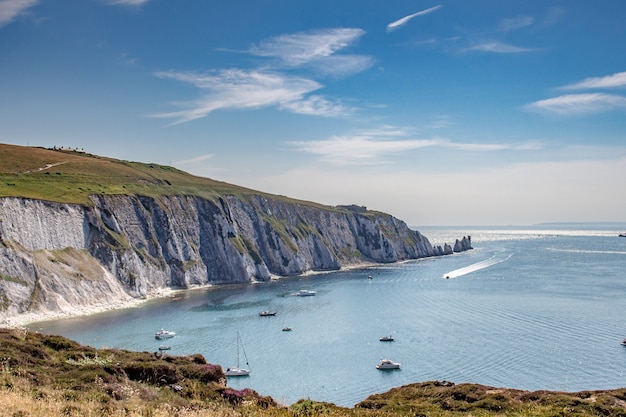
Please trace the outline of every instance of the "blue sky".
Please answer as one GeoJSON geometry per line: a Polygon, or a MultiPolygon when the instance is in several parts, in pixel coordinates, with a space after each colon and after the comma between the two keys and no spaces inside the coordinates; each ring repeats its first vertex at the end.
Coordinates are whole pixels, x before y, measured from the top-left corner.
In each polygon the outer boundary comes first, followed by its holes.
{"type": "Polygon", "coordinates": [[[440,1],[372,0],[265,1],[149,0],[0,0],[0,142],[36,146],[67,146],[121,159],[168,164],[195,174],[277,194],[333,205],[354,203],[390,213],[413,225],[524,225],[545,222],[586,221],[626,221],[626,2],[621,0],[440,1]]]}

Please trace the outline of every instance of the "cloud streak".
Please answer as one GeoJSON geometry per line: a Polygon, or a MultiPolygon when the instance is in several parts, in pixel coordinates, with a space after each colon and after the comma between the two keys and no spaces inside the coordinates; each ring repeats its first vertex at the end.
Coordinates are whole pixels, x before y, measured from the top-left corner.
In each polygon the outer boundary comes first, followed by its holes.
{"type": "Polygon", "coordinates": [[[38,4],[39,0],[0,0],[0,28],[10,23],[19,16],[24,14],[29,9],[33,7],[38,4]]]}
{"type": "Polygon", "coordinates": [[[615,95],[600,93],[591,93],[587,94],[574,94],[564,95],[527,104],[524,108],[527,110],[551,113],[564,116],[594,113],[616,109],[626,108],[626,97],[615,95]]]}
{"type": "Polygon", "coordinates": [[[503,19],[499,24],[498,29],[503,32],[507,32],[519,29],[530,26],[534,23],[534,18],[530,16],[518,16],[514,18],[503,19]]]}
{"type": "Polygon", "coordinates": [[[144,4],[146,4],[151,0],[108,0],[107,3],[111,5],[133,6],[140,6],[144,4]]]}
{"type": "Polygon", "coordinates": [[[626,87],[626,72],[621,72],[602,77],[593,77],[587,78],[577,83],[572,84],[560,87],[560,89],[565,90],[599,89],[626,87]]]}
{"type": "Polygon", "coordinates": [[[520,53],[531,52],[535,49],[521,47],[497,41],[485,41],[466,48],[465,47],[465,51],[474,52],[502,53],[520,53]]]}
{"type": "Polygon", "coordinates": [[[385,163],[389,156],[431,147],[437,147],[456,150],[478,152],[487,152],[511,150],[518,151],[523,151],[541,149],[540,145],[531,143],[521,144],[459,143],[438,137],[422,139],[415,139],[409,138],[409,132],[405,129],[388,126],[384,128],[358,132],[354,135],[334,136],[326,140],[310,141],[296,141],[288,143],[298,151],[318,156],[322,161],[332,165],[373,165],[385,163]]]}
{"type": "Polygon", "coordinates": [[[248,52],[253,55],[259,56],[276,58],[286,65],[295,67],[303,65],[316,60],[326,58],[351,45],[359,38],[365,34],[364,30],[356,28],[333,28],[314,31],[280,35],[269,39],[251,47],[248,52]]]}
{"type": "Polygon", "coordinates": [[[438,5],[433,7],[432,7],[412,14],[401,18],[387,25],[387,32],[391,32],[396,30],[407,24],[410,20],[416,17],[426,15],[434,12],[438,10],[444,6],[438,5]]]}
{"type": "Polygon", "coordinates": [[[170,125],[174,125],[205,117],[211,112],[221,109],[252,109],[273,106],[297,113],[324,116],[340,116],[348,113],[351,109],[319,96],[306,97],[306,95],[321,88],[322,84],[310,79],[254,70],[250,71],[235,69],[203,74],[180,72],[160,72],[155,75],[161,78],[167,78],[191,84],[198,88],[204,93],[202,97],[192,102],[180,103],[185,109],[178,111],[151,115],[151,117],[175,119],[170,125]]]}
{"type": "Polygon", "coordinates": [[[183,160],[178,161],[174,162],[174,165],[185,165],[192,164],[204,161],[210,159],[214,157],[214,154],[205,154],[194,158],[183,160]]]}

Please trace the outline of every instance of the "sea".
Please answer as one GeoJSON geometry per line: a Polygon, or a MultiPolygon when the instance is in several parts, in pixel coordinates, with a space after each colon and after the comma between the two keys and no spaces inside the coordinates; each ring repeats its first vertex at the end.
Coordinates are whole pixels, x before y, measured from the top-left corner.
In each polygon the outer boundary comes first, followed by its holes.
{"type": "Polygon", "coordinates": [[[453,243],[456,238],[471,235],[473,250],[452,255],[358,269],[285,278],[265,283],[213,287],[180,292],[166,298],[149,300],[137,307],[73,318],[29,324],[29,329],[48,334],[58,334],[94,347],[154,352],[163,344],[171,345],[170,355],[202,354],[208,361],[226,368],[237,364],[237,334],[240,338],[239,365],[250,369],[250,376],[228,378],[228,385],[235,389],[251,388],[286,405],[305,398],[350,407],[374,394],[412,383],[435,380],[529,390],[582,391],[626,387],[626,348],[620,344],[626,336],[626,238],[617,235],[626,232],[626,224],[550,224],[530,227],[417,227],[433,244],[453,243]],[[401,363],[399,370],[377,370],[376,365],[383,357],[401,363]],[[165,341],[155,340],[155,332],[162,328],[176,332],[176,337],[165,341]],[[315,296],[301,297],[293,295],[300,290],[316,291],[315,296]],[[276,316],[260,317],[259,311],[275,310],[276,316]],[[393,342],[379,342],[381,336],[393,336],[393,342]]]}

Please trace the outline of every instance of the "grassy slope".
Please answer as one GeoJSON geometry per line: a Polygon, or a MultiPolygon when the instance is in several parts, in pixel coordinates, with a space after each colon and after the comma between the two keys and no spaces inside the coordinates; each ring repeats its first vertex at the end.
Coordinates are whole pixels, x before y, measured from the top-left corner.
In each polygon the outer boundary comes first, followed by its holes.
{"type": "Polygon", "coordinates": [[[372,396],[351,409],[306,399],[286,407],[249,389],[234,390],[225,386],[221,367],[208,364],[201,355],[159,357],[149,352],[132,352],[116,349],[97,349],[79,344],[59,336],[46,336],[21,329],[0,329],[0,416],[151,416],[155,417],[175,415],[179,417],[206,416],[347,416],[427,416],[450,417],[471,416],[476,417],[499,416],[626,416],[626,389],[572,393],[499,389],[473,384],[456,384],[434,381],[410,385],[372,396]]]}
{"type": "Polygon", "coordinates": [[[155,197],[163,195],[193,195],[213,200],[222,195],[234,195],[244,199],[252,195],[261,195],[328,209],[333,208],[310,202],[298,201],[284,197],[271,195],[219,181],[194,176],[169,166],[154,164],[124,161],[73,151],[58,151],[49,149],[0,144],[0,197],[21,197],[67,203],[90,204],[89,195],[98,194],[144,195],[155,197]]]}

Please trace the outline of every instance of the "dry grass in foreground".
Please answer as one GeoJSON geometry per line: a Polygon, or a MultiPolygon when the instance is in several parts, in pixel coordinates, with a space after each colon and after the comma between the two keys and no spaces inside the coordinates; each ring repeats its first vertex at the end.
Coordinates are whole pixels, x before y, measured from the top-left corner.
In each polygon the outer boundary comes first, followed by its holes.
{"type": "Polygon", "coordinates": [[[235,390],[227,387],[221,367],[207,363],[201,355],[159,357],[153,353],[103,349],[84,346],[59,336],[46,336],[19,329],[0,329],[0,417],[74,416],[79,417],[103,416],[186,417],[213,416],[220,417],[243,416],[277,417],[288,416],[403,416],[420,417],[555,416],[626,416],[626,389],[571,393],[540,391],[532,392],[510,389],[500,389],[474,384],[457,384],[433,381],[409,385],[371,396],[351,409],[305,399],[289,406],[279,405],[270,397],[263,397],[251,389],[235,390]]]}

